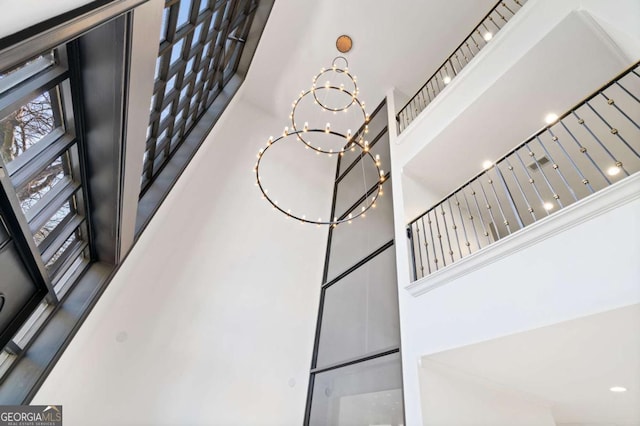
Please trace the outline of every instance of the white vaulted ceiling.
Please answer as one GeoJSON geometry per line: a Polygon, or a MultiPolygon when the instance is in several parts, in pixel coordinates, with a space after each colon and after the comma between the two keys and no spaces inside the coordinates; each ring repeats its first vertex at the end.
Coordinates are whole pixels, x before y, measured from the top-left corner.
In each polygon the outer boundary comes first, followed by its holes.
{"type": "Polygon", "coordinates": [[[484,342],[427,356],[425,360],[447,366],[457,371],[507,390],[541,401],[549,407],[557,425],[628,426],[640,425],[640,336],[637,332],[637,325],[640,321],[640,305],[626,307],[484,342]],[[615,386],[622,386],[628,389],[623,393],[613,393],[609,389],[615,386]]]}
{"type": "Polygon", "coordinates": [[[392,86],[407,94],[415,92],[467,35],[477,23],[495,4],[495,0],[478,0],[471,2],[464,0],[415,0],[375,2],[360,0],[276,0],[245,83],[245,98],[265,110],[283,116],[283,126],[289,113],[291,102],[301,90],[310,87],[312,78],[323,67],[329,67],[334,57],[340,55],[335,46],[336,38],[343,33],[353,38],[353,49],[344,56],[348,59],[351,71],[357,76],[362,99],[366,102],[368,111],[372,111],[392,86]]]}

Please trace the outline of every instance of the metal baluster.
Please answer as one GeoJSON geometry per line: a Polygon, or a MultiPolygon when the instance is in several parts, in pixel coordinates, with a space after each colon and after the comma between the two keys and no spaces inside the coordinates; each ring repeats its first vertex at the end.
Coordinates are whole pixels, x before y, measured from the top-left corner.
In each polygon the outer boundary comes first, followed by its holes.
{"type": "Polygon", "coordinates": [[[437,211],[434,207],[433,213],[436,226],[436,228],[437,236],[439,244],[441,250],[443,267],[446,266],[446,256],[444,250],[442,239],[442,235],[440,230],[439,223],[437,216],[437,211]]]}
{"type": "Polygon", "coordinates": [[[452,228],[455,234],[458,249],[460,257],[461,259],[462,257],[462,251],[458,234],[457,227],[455,220],[455,219],[451,205],[451,197],[447,198],[447,204],[448,204],[452,222],[452,228]]]}
{"type": "MultiPolygon", "coordinates": [[[[474,55],[474,54],[469,45],[467,41],[465,41],[465,45],[469,51],[472,58],[474,55]]],[[[462,50],[463,56],[467,64],[469,63],[469,60],[464,52],[462,50]]]]}
{"type": "Polygon", "coordinates": [[[491,22],[492,23],[493,23],[498,31],[501,29],[495,22],[492,16],[489,16],[488,18],[491,22]]]}
{"type": "Polygon", "coordinates": [[[455,69],[451,60],[451,56],[448,61],[450,66],[452,70],[453,75],[452,78],[456,76],[457,74],[456,70],[455,69]]]}
{"type": "Polygon", "coordinates": [[[431,238],[431,244],[433,252],[434,258],[434,263],[436,268],[436,272],[439,268],[438,261],[435,245],[435,240],[433,234],[432,222],[429,213],[431,212],[427,212],[427,221],[429,226],[431,238]]]}
{"type": "Polygon", "coordinates": [[[504,2],[500,4],[505,8],[513,15],[515,15],[515,12],[510,9],[506,4],[506,3],[505,4],[504,2]]]}
{"type": "MultiPolygon", "coordinates": [[[[476,239],[479,251],[481,248],[480,240],[478,234],[477,235],[477,230],[473,221],[473,216],[465,193],[463,189],[461,191],[464,197],[466,208],[467,206],[467,211],[469,215],[469,219],[473,229],[476,239]]],[[[470,252],[471,254],[471,248],[470,250],[469,248],[470,252]]],[[[463,223],[464,225],[464,220],[463,223]]],[[[466,235],[466,230],[465,233],[466,235]]]]}
{"type": "Polygon", "coordinates": [[[422,252],[420,238],[420,229],[417,223],[415,223],[416,228],[417,240],[417,248],[419,255],[420,265],[421,277],[424,277],[424,267],[422,257],[422,252]]]}
{"type": "Polygon", "coordinates": [[[479,214],[481,224],[482,224],[484,236],[487,237],[488,244],[491,244],[491,239],[487,230],[486,229],[483,216],[476,196],[476,192],[471,185],[469,182],[469,186],[472,191],[472,193],[478,214],[479,214]]]}
{"type": "Polygon", "coordinates": [[[623,86],[622,85],[619,81],[615,81],[616,85],[620,87],[620,88],[630,96],[637,102],[640,103],[640,99],[639,99],[623,86]]]}
{"type": "MultiPolygon", "coordinates": [[[[517,209],[513,198],[510,190],[498,165],[499,164],[495,164],[495,170],[497,175],[500,180],[501,184],[509,202],[509,204],[512,210],[520,228],[524,228],[524,225],[517,209]]],[[[505,225],[509,228],[508,224],[505,225]]],[[[495,188],[494,193],[495,195],[495,188]]]]}
{"type": "Polygon", "coordinates": [[[463,65],[462,65],[458,56],[457,51],[454,56],[455,56],[456,61],[457,61],[459,66],[459,70],[462,70],[463,69],[463,65]]]}
{"type": "Polygon", "coordinates": [[[582,145],[577,139],[574,134],[570,131],[563,121],[558,122],[562,125],[565,130],[571,137],[577,145],[581,153],[585,154],[592,164],[596,169],[600,173],[609,186],[611,182],[606,175],[600,168],[597,163],[596,163],[588,152],[587,148],[582,145]]]}
{"type": "Polygon", "coordinates": [[[618,111],[626,118],[635,125],[636,128],[640,130],[640,126],[630,117],[616,105],[614,100],[613,99],[608,97],[605,93],[601,91],[600,94],[607,100],[607,104],[612,106],[618,111]]]}
{"type": "Polygon", "coordinates": [[[534,152],[530,148],[526,141],[524,145],[529,152],[529,156],[532,157],[537,166],[537,168],[540,172],[545,182],[552,193],[554,198],[560,207],[560,209],[564,207],[561,201],[558,193],[556,192],[543,171],[541,166],[535,156],[534,152]]]}
{"type": "MultiPolygon", "coordinates": [[[[481,192],[482,190],[483,197],[485,201],[485,205],[491,219],[491,223],[493,223],[497,234],[498,234],[498,238],[499,238],[503,237],[501,236],[498,228],[497,223],[493,215],[492,208],[491,204],[490,204],[484,188],[480,179],[476,180],[480,186],[481,192]]],[[[504,222],[508,222],[506,220],[503,213],[502,217],[503,215],[504,222]]],[[[499,209],[501,212],[501,209],[499,205],[499,209]]],[[[484,174],[488,176],[486,173],[484,174]]],[[[497,201],[497,197],[496,195],[496,199],[497,201]]]]}
{"type": "Polygon", "coordinates": [[[427,268],[430,275],[431,273],[431,268],[428,250],[429,244],[427,241],[426,231],[424,223],[424,215],[420,218],[421,222],[423,231],[425,251],[427,263],[427,268]]]}
{"type": "Polygon", "coordinates": [[[507,20],[502,14],[501,14],[497,8],[493,10],[495,10],[495,11],[506,24],[507,20]]]}
{"type": "MultiPolygon", "coordinates": [[[[487,26],[486,25],[484,21],[480,24],[483,26],[487,33],[491,33],[491,32],[487,26]]],[[[483,38],[484,40],[484,35],[483,38]]]]}
{"type": "MultiPolygon", "coordinates": [[[[475,32],[477,32],[481,39],[483,43],[483,48],[487,43],[488,45],[487,39],[486,41],[482,33],[480,33],[479,28],[480,27],[476,27],[475,32]]],[[[486,29],[486,26],[485,27],[486,29]]]]}
{"type": "Polygon", "coordinates": [[[617,128],[612,127],[604,118],[600,113],[595,110],[591,104],[587,101],[585,102],[586,106],[592,110],[603,122],[609,128],[610,132],[619,138],[636,156],[640,158],[640,154],[623,138],[617,128]]]}
{"type": "Polygon", "coordinates": [[[535,215],[534,210],[525,193],[514,170],[514,168],[507,157],[505,160],[507,164],[508,168],[512,173],[515,182],[524,200],[527,205],[528,212],[530,213],[534,221],[536,221],[537,220],[535,215]]]}
{"type": "Polygon", "coordinates": [[[593,132],[590,128],[586,123],[584,119],[580,118],[575,110],[571,112],[578,120],[578,124],[582,125],[604,150],[615,163],[617,167],[621,168],[628,177],[630,175],[624,167],[622,162],[618,161],[615,157],[593,132]]]}
{"type": "MultiPolygon", "coordinates": [[[[481,50],[481,49],[477,42],[471,33],[470,38],[473,42],[478,52],[481,50]]],[[[473,54],[472,57],[476,55],[474,54],[473,54]]]]}
{"type": "MultiPolygon", "coordinates": [[[[535,186],[535,181],[531,176],[526,165],[524,163],[522,159],[517,150],[516,149],[515,153],[524,171],[528,178],[529,182],[532,186],[532,187],[538,198],[541,206],[544,206],[544,200],[538,190],[536,184],[535,186]]],[[[547,210],[543,208],[543,210],[547,213],[547,217],[550,213],[547,210]]]]}
{"type": "Polygon", "coordinates": [[[575,170],[579,176],[583,184],[585,184],[589,189],[592,194],[594,190],[589,181],[582,172],[572,158],[568,153],[562,144],[559,139],[553,132],[550,127],[546,130],[551,136],[553,141],[555,141],[571,164],[572,164],[575,170]]]}
{"type": "Polygon", "coordinates": [[[569,184],[560,170],[560,168],[551,155],[544,144],[540,139],[538,135],[536,135],[536,139],[542,148],[545,153],[547,157],[552,163],[552,168],[556,171],[563,182],[572,195],[575,201],[579,200],[573,189],[569,184]]]}
{"type": "Polygon", "coordinates": [[[454,252],[453,252],[451,244],[451,239],[450,239],[448,226],[446,220],[446,214],[443,207],[443,203],[440,203],[441,212],[442,218],[444,224],[444,228],[447,240],[449,250],[449,254],[451,258],[452,263],[456,261],[453,255],[454,252]]]}
{"type": "Polygon", "coordinates": [[[417,273],[416,261],[415,248],[415,240],[413,234],[413,223],[409,224],[406,229],[407,233],[407,236],[410,241],[411,247],[411,261],[413,277],[413,281],[415,281],[419,279],[417,273]]]}

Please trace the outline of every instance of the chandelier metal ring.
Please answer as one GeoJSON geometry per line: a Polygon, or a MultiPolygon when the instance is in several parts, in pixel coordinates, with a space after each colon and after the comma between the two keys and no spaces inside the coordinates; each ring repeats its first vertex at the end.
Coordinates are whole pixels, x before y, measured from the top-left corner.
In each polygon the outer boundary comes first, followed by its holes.
{"type": "Polygon", "coordinates": [[[376,169],[376,175],[377,177],[375,189],[369,203],[369,190],[373,188],[373,183],[364,195],[364,204],[360,210],[355,213],[351,213],[340,219],[334,216],[333,220],[322,220],[322,218],[315,220],[308,218],[304,215],[301,216],[296,213],[292,213],[290,209],[285,209],[278,205],[278,201],[271,198],[268,194],[268,190],[264,188],[260,176],[260,165],[261,161],[268,149],[277,143],[286,139],[286,138],[295,136],[298,140],[301,133],[325,133],[340,137],[346,137],[342,134],[334,131],[328,131],[317,129],[308,129],[289,132],[285,130],[284,134],[275,139],[269,139],[265,148],[260,150],[257,156],[258,158],[254,168],[256,175],[256,183],[260,190],[264,199],[266,199],[273,207],[289,217],[305,223],[320,225],[336,225],[347,222],[349,223],[353,220],[363,215],[370,209],[375,206],[378,198],[381,194],[382,186],[386,178],[380,168],[380,164],[379,159],[375,158],[369,150],[368,146],[364,147],[354,143],[354,147],[357,146],[362,150],[360,154],[363,159],[366,155],[370,158],[376,169]]]}
{"type": "MultiPolygon", "coordinates": [[[[295,102],[294,100],[292,112],[290,116],[293,131],[296,132],[302,130],[301,135],[297,138],[307,146],[315,151],[327,154],[338,154],[343,153],[351,149],[354,144],[359,144],[354,141],[355,137],[348,133],[344,136],[345,142],[344,147],[338,150],[325,149],[320,146],[315,146],[308,140],[304,137],[304,133],[308,133],[308,129],[306,123],[301,130],[296,123],[296,112],[299,102],[306,96],[312,92],[312,90],[307,91],[302,93],[295,102]]],[[[357,103],[361,110],[364,122],[364,129],[368,128],[369,117],[367,115],[363,105],[356,96],[352,101],[352,103],[357,103]]],[[[364,149],[364,142],[361,135],[361,139],[359,142],[364,149]]],[[[332,86],[326,89],[340,89],[332,86]]],[[[333,132],[333,134],[339,134],[341,133],[333,132]]],[[[345,92],[350,95],[350,92],[345,92]]],[[[325,134],[327,129],[325,128],[325,134]]]]}
{"type": "Polygon", "coordinates": [[[357,98],[359,91],[355,77],[350,74],[346,68],[344,69],[340,68],[335,65],[335,58],[331,69],[323,69],[313,78],[311,91],[313,94],[314,99],[316,103],[326,110],[334,112],[339,112],[348,109],[354,102],[357,98]],[[328,106],[318,98],[316,91],[323,89],[335,89],[349,94],[351,98],[350,102],[344,106],[340,107],[332,107],[328,106]],[[340,73],[346,75],[351,81],[353,88],[345,88],[344,85],[340,86],[331,85],[330,81],[325,82],[325,84],[318,86],[318,79],[325,74],[332,72],[340,73]]]}

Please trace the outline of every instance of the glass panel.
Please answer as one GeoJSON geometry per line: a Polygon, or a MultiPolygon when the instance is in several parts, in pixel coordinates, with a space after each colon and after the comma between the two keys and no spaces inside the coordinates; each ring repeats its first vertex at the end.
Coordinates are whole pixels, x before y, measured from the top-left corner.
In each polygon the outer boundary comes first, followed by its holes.
{"type": "Polygon", "coordinates": [[[154,79],[158,80],[160,69],[162,57],[158,57],[156,61],[156,66],[155,68],[154,79]]]}
{"type": "Polygon", "coordinates": [[[387,356],[316,374],[314,383],[310,419],[311,426],[362,425],[388,425],[399,426],[404,424],[404,417],[402,399],[402,386],[401,367],[399,354],[395,353],[387,356]]]}
{"type": "Polygon", "coordinates": [[[8,115],[0,119],[0,155],[5,163],[10,163],[33,146],[57,127],[61,125],[61,111],[56,88],[43,93],[23,105],[8,115]]]}
{"type": "Polygon", "coordinates": [[[179,103],[182,104],[184,101],[186,99],[189,87],[189,85],[188,85],[184,87],[181,92],[180,97],[179,103]]]}
{"type": "Polygon", "coordinates": [[[60,181],[62,180],[65,175],[70,175],[70,171],[68,153],[64,153],[42,171],[24,187],[17,191],[17,194],[21,204],[22,209],[25,213],[33,206],[60,181]]]}
{"type": "Polygon", "coordinates": [[[199,9],[199,13],[200,13],[204,12],[207,8],[208,6],[209,0],[201,0],[200,3],[199,9]]]}
{"type": "Polygon", "coordinates": [[[170,91],[174,89],[177,77],[177,75],[174,75],[167,83],[166,87],[165,88],[165,98],[166,98],[170,91]]]}
{"type": "Polygon", "coordinates": [[[160,120],[161,122],[165,120],[170,114],[172,103],[171,103],[167,105],[163,111],[162,111],[160,120]]]}
{"type": "Polygon", "coordinates": [[[393,347],[400,347],[399,329],[398,302],[396,281],[395,248],[391,247],[333,285],[326,289],[322,315],[321,332],[318,350],[317,366],[321,367],[363,356],[393,347]]]}
{"type": "Polygon", "coordinates": [[[184,39],[180,39],[172,48],[171,55],[171,65],[172,65],[181,57],[182,49],[184,43],[184,39]]]}
{"type": "Polygon", "coordinates": [[[179,7],[177,23],[177,29],[179,29],[189,22],[189,14],[191,6],[191,0],[181,0],[179,7]]]}
{"type": "Polygon", "coordinates": [[[35,233],[33,237],[36,245],[39,245],[71,212],[71,202],[66,202],[47,222],[39,231],[35,233]]]}
{"type": "Polygon", "coordinates": [[[192,71],[195,64],[196,58],[197,57],[194,57],[190,60],[189,60],[186,66],[185,71],[185,77],[189,75],[192,71]]]}
{"type": "MultiPolygon", "coordinates": [[[[331,240],[331,254],[329,262],[328,279],[330,280],[346,270],[386,243],[394,238],[393,229],[393,219],[391,185],[389,178],[383,185],[383,196],[379,197],[376,203],[376,207],[368,210],[365,217],[360,217],[353,220],[351,224],[344,223],[333,229],[331,240]]],[[[355,211],[360,210],[359,205],[355,211]]]]}
{"type": "Polygon", "coordinates": [[[377,168],[369,155],[365,155],[362,160],[357,163],[339,182],[336,193],[335,216],[339,217],[343,214],[350,208],[360,199],[379,181],[380,177],[377,168]]]}
{"type": "Polygon", "coordinates": [[[75,242],[79,239],[77,239],[76,231],[70,236],[56,252],[53,257],[49,260],[45,266],[50,269],[63,254],[75,242]]]}
{"type": "MultiPolygon", "coordinates": [[[[369,124],[369,132],[364,135],[364,140],[371,142],[382,132],[387,124],[386,106],[383,106],[381,111],[372,118],[369,124]]],[[[390,166],[388,142],[388,134],[384,136],[371,147],[371,151],[374,155],[378,154],[381,158],[382,164],[381,168],[385,170],[389,170],[390,166]]],[[[340,173],[342,173],[358,158],[358,150],[353,151],[347,151],[341,160],[340,173]]]]}
{"type": "Polygon", "coordinates": [[[162,23],[161,25],[160,40],[161,42],[165,40],[166,38],[167,31],[167,27],[169,15],[169,8],[165,8],[163,11],[162,23]]]}
{"type": "Polygon", "coordinates": [[[200,40],[201,35],[203,27],[203,24],[199,24],[194,31],[194,35],[192,39],[192,48],[197,45],[200,40]]]}
{"type": "Polygon", "coordinates": [[[19,84],[20,83],[43,70],[51,66],[55,63],[55,57],[54,56],[53,51],[37,57],[13,69],[6,72],[0,72],[0,94],[19,84]]]}

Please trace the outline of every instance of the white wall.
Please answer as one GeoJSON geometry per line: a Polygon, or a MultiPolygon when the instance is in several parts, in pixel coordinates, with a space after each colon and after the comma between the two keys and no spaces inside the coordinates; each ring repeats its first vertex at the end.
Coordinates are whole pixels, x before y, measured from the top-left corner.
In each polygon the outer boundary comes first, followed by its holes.
{"type": "Polygon", "coordinates": [[[140,238],[100,300],[35,397],[32,403],[61,404],[65,406],[65,424],[72,426],[149,424],[158,425],[300,425],[303,418],[327,229],[299,224],[270,209],[254,185],[253,163],[258,148],[263,145],[270,130],[280,129],[280,122],[236,97],[140,238]]]}
{"type": "Polygon", "coordinates": [[[481,378],[463,373],[439,363],[423,359],[419,371],[423,409],[423,425],[429,426],[556,426],[549,406],[529,396],[481,378]]]}
{"type": "Polygon", "coordinates": [[[31,0],[11,1],[13,0],[0,0],[0,9],[2,12],[0,15],[0,38],[13,34],[21,30],[37,24],[41,22],[89,3],[94,0],[57,0],[53,1],[31,0]]]}
{"type": "MultiPolygon", "coordinates": [[[[406,425],[422,424],[424,419],[421,408],[418,360],[424,355],[630,304],[640,302],[640,269],[636,261],[640,256],[640,243],[636,240],[640,232],[640,201],[636,201],[597,217],[446,284],[442,287],[418,297],[411,296],[405,288],[410,282],[409,262],[410,256],[405,230],[407,217],[412,217],[416,206],[416,195],[422,196],[414,181],[403,176],[393,180],[395,232],[398,275],[406,425]]],[[[607,36],[619,47],[630,63],[640,56],[640,32],[637,25],[640,13],[637,0],[617,0],[613,2],[530,0],[525,6],[477,57],[451,84],[410,127],[398,136],[391,130],[391,158],[393,171],[402,173],[411,159],[438,136],[448,124],[477,100],[507,70],[516,63],[568,14],[576,10],[586,10],[606,32],[613,29],[607,36]]],[[[391,118],[402,95],[391,90],[387,97],[391,118]]],[[[431,159],[443,154],[433,149],[431,159]]],[[[389,120],[389,128],[394,128],[394,120],[389,120]]],[[[478,158],[478,166],[486,158],[478,158]]],[[[455,165],[444,162],[452,170],[455,165]]]]}
{"type": "MultiPolygon", "coordinates": [[[[418,402],[417,361],[421,356],[608,310],[640,302],[640,268],[637,261],[640,257],[640,199],[608,212],[452,281],[441,287],[417,297],[411,296],[404,288],[400,288],[400,305],[405,395],[405,403],[412,412],[407,414],[408,424],[414,424],[420,417],[418,402]]],[[[527,238],[525,229],[521,238],[527,238]]]]}

